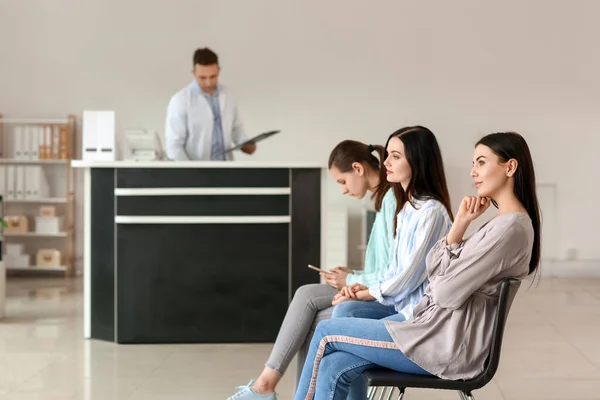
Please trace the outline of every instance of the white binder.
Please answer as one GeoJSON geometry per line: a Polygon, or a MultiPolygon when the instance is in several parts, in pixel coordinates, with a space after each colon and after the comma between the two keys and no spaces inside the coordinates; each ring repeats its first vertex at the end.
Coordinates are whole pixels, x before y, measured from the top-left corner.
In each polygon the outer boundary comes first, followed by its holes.
{"type": "Polygon", "coordinates": [[[14,132],[13,138],[14,138],[13,144],[14,150],[14,158],[18,160],[20,160],[24,159],[23,150],[22,151],[23,145],[22,141],[23,139],[23,135],[24,127],[20,126],[16,126],[18,127],[15,127],[14,132]]]}
{"type": "Polygon", "coordinates": [[[42,198],[49,197],[49,185],[43,169],[41,166],[28,166],[26,174],[26,191],[28,199],[37,199],[42,198]]]}
{"type": "Polygon", "coordinates": [[[52,158],[52,127],[48,126],[46,128],[45,126],[44,142],[45,158],[52,158]]]}
{"type": "Polygon", "coordinates": [[[15,181],[16,176],[15,167],[13,166],[7,166],[6,169],[6,198],[9,199],[15,199],[15,192],[16,188],[15,181]]]}
{"type": "Polygon", "coordinates": [[[27,199],[31,199],[35,198],[33,194],[34,192],[34,172],[35,166],[26,166],[25,169],[25,198],[27,199]]]}
{"type": "Polygon", "coordinates": [[[31,159],[35,160],[39,159],[40,133],[38,132],[42,129],[38,127],[31,127],[30,136],[30,151],[31,159]]]}
{"type": "Polygon", "coordinates": [[[37,133],[38,139],[38,154],[40,159],[43,158],[43,155],[46,154],[44,142],[45,132],[45,128],[41,127],[38,127],[37,133]]]}
{"type": "Polygon", "coordinates": [[[33,127],[27,126],[26,125],[23,129],[22,134],[22,139],[21,139],[23,159],[31,159],[31,132],[33,127]]]}
{"type": "Polygon", "coordinates": [[[15,166],[16,172],[16,190],[15,197],[18,199],[24,199],[25,197],[25,167],[23,166],[17,166],[16,168],[15,166]]]}
{"type": "Polygon", "coordinates": [[[0,196],[6,197],[6,172],[5,167],[4,165],[0,165],[0,196]]]}

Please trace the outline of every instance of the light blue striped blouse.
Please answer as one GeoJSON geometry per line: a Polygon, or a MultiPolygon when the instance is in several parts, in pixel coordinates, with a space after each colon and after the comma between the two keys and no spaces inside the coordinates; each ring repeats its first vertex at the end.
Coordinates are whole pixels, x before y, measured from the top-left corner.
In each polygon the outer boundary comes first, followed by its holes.
{"type": "Polygon", "coordinates": [[[424,201],[415,201],[415,207],[409,203],[401,210],[397,217],[398,223],[391,262],[384,279],[375,284],[369,286],[370,294],[384,305],[393,305],[398,312],[403,314],[407,320],[412,318],[414,308],[421,300],[428,284],[426,265],[426,256],[435,243],[447,234],[451,228],[452,222],[443,204],[436,200],[426,200],[424,201]]]}

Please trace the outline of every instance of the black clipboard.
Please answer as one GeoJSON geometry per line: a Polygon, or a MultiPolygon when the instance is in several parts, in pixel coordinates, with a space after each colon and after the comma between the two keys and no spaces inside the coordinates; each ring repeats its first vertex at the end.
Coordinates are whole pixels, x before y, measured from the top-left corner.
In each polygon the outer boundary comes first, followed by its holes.
{"type": "Polygon", "coordinates": [[[255,143],[265,139],[282,131],[278,130],[271,130],[273,131],[268,131],[260,134],[250,139],[231,148],[224,151],[224,153],[226,153],[234,151],[240,149],[246,145],[251,143],[255,143]]]}

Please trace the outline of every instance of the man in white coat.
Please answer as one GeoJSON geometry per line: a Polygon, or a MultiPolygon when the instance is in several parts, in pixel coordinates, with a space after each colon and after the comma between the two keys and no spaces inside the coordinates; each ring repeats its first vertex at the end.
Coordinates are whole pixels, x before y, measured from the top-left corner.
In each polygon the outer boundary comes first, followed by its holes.
{"type": "MultiPolygon", "coordinates": [[[[187,160],[207,161],[211,160],[224,161],[233,159],[231,152],[224,152],[233,145],[237,145],[247,140],[235,101],[222,85],[218,83],[220,68],[217,55],[208,48],[197,49],[194,54],[192,72],[195,79],[187,86],[174,95],[169,102],[166,121],[166,146],[167,156],[171,159],[180,161],[187,160]]],[[[256,143],[251,143],[240,148],[244,152],[251,155],[256,149],[256,143]]]]}

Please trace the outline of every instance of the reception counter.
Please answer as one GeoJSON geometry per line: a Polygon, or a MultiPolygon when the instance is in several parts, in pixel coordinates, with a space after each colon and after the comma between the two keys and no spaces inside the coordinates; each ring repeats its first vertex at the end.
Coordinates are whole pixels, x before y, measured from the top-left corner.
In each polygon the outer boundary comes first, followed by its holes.
{"type": "Polygon", "coordinates": [[[236,162],[97,162],[73,161],[73,167],[84,169],[84,337],[122,343],[218,343],[273,342],[294,292],[301,285],[320,282],[318,273],[307,268],[307,264],[322,265],[321,225],[323,166],[313,164],[236,162]]]}

